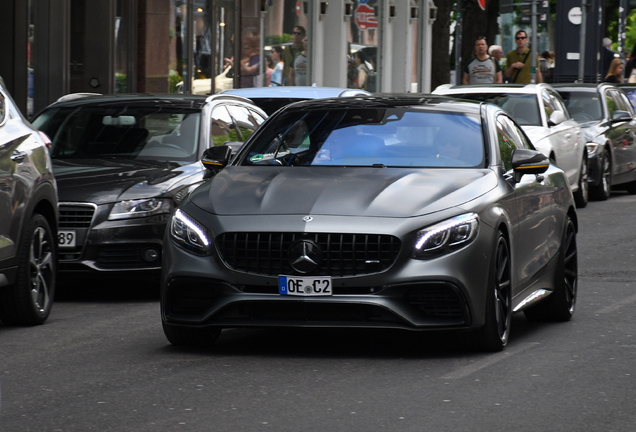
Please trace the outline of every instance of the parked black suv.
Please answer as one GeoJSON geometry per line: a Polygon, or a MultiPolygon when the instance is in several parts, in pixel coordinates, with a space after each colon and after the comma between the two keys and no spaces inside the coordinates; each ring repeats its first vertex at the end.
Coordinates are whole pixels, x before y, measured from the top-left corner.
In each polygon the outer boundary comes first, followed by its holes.
{"type": "Polygon", "coordinates": [[[44,323],[51,310],[55,290],[57,261],[56,246],[58,216],[57,211],[57,189],[48,148],[50,142],[44,134],[38,132],[23,116],[8,93],[0,77],[0,292],[0,321],[6,325],[35,325],[44,323]]]}

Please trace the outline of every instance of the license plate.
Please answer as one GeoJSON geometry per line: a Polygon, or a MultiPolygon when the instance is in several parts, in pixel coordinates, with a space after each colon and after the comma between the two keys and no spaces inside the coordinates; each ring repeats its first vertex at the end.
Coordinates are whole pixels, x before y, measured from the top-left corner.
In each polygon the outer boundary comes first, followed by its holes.
{"type": "Polygon", "coordinates": [[[283,295],[306,296],[330,296],[333,294],[331,277],[327,276],[317,277],[304,277],[280,275],[279,278],[279,293],[283,295]]]}
{"type": "Polygon", "coordinates": [[[58,246],[61,248],[72,248],[76,246],[76,231],[72,230],[58,230],[58,246]]]}

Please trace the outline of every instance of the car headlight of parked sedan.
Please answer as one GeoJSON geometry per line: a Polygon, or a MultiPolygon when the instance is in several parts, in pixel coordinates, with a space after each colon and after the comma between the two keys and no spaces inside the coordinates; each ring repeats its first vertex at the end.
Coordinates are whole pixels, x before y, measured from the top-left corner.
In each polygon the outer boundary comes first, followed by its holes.
{"type": "Polygon", "coordinates": [[[152,198],[148,199],[142,199],[128,200],[117,202],[113,207],[108,218],[110,220],[116,220],[136,218],[153,216],[154,215],[171,213],[173,209],[173,205],[171,200],[167,198],[152,198]]]}
{"type": "Polygon", "coordinates": [[[181,210],[177,210],[172,217],[170,225],[170,235],[174,242],[178,245],[192,253],[199,255],[209,255],[211,252],[211,243],[206,229],[181,210]]]}

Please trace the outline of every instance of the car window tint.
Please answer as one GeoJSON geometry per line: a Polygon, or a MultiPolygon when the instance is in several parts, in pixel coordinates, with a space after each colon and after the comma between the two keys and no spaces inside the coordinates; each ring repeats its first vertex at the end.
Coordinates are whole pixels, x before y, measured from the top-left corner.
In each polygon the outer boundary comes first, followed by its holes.
{"type": "Polygon", "coordinates": [[[89,106],[66,107],[46,110],[34,120],[34,125],[48,135],[52,142],[51,157],[61,159],[84,158],[103,158],[152,159],[191,162],[196,160],[200,114],[198,110],[160,107],[154,106],[133,106],[127,105],[89,106]]]}
{"type": "Polygon", "coordinates": [[[570,119],[572,118],[562,99],[559,95],[558,93],[552,91],[548,91],[551,100],[551,104],[554,108],[556,110],[563,112],[564,115],[566,119],[570,119]]]}
{"type": "Polygon", "coordinates": [[[276,122],[269,122],[257,141],[252,142],[241,163],[245,165],[365,166],[470,167],[482,166],[485,160],[482,128],[479,116],[440,112],[424,112],[418,109],[390,108],[318,110],[307,112],[290,111],[277,118],[276,122]]]}
{"type": "Polygon", "coordinates": [[[578,122],[583,123],[602,119],[602,107],[601,100],[598,96],[597,92],[559,91],[560,95],[572,117],[578,122]]]}
{"type": "Polygon", "coordinates": [[[626,111],[630,113],[631,114],[630,106],[631,104],[625,98],[621,97],[624,96],[620,91],[616,90],[612,90],[611,93],[616,103],[617,108],[620,110],[626,111]]]}
{"type": "Polygon", "coordinates": [[[228,111],[225,105],[218,105],[213,110],[211,116],[211,137],[214,146],[219,146],[229,141],[237,142],[241,140],[233,120],[228,111]]]}
{"type": "Polygon", "coordinates": [[[240,140],[245,141],[251,136],[258,126],[259,124],[255,117],[252,115],[252,111],[247,108],[248,107],[233,105],[228,105],[227,107],[237,126],[240,132],[242,139],[240,140]]]}
{"type": "Polygon", "coordinates": [[[608,115],[610,119],[613,117],[615,112],[618,108],[615,101],[611,95],[611,91],[608,91],[605,96],[605,99],[608,111],[608,115]]]}
{"type": "Polygon", "coordinates": [[[510,129],[506,125],[506,120],[505,116],[501,115],[497,117],[497,131],[498,143],[500,154],[501,159],[505,170],[508,171],[512,169],[512,151],[516,148],[514,140],[511,136],[510,129]]]}
{"type": "Polygon", "coordinates": [[[253,110],[250,110],[250,112],[252,116],[258,125],[262,124],[266,119],[265,117],[264,117],[259,113],[253,110]]]}
{"type": "Polygon", "coordinates": [[[519,124],[523,126],[528,125],[541,126],[542,124],[536,94],[493,93],[466,93],[462,94],[454,94],[453,97],[479,101],[493,103],[501,107],[511,114],[519,124]]]}

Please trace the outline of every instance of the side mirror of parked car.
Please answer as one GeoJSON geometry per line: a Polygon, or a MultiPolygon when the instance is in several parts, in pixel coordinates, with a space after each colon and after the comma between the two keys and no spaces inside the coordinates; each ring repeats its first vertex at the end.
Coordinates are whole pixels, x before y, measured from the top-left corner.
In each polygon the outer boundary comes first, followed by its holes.
{"type": "Polygon", "coordinates": [[[522,176],[528,174],[538,175],[546,172],[550,164],[549,158],[543,154],[535,150],[523,149],[515,149],[512,154],[512,165],[514,172],[514,181],[519,182],[522,176]]]}
{"type": "Polygon", "coordinates": [[[227,165],[230,160],[232,156],[232,147],[223,145],[209,148],[204,151],[203,156],[201,161],[206,168],[211,171],[217,171],[227,165]]]}
{"type": "Polygon", "coordinates": [[[558,110],[553,112],[550,116],[549,121],[548,119],[549,126],[554,126],[559,124],[565,121],[566,119],[565,115],[562,111],[558,111],[558,110]]]}
{"type": "Polygon", "coordinates": [[[633,118],[629,112],[627,111],[622,110],[619,110],[615,111],[612,117],[612,121],[629,121],[633,120],[633,118]]]}

